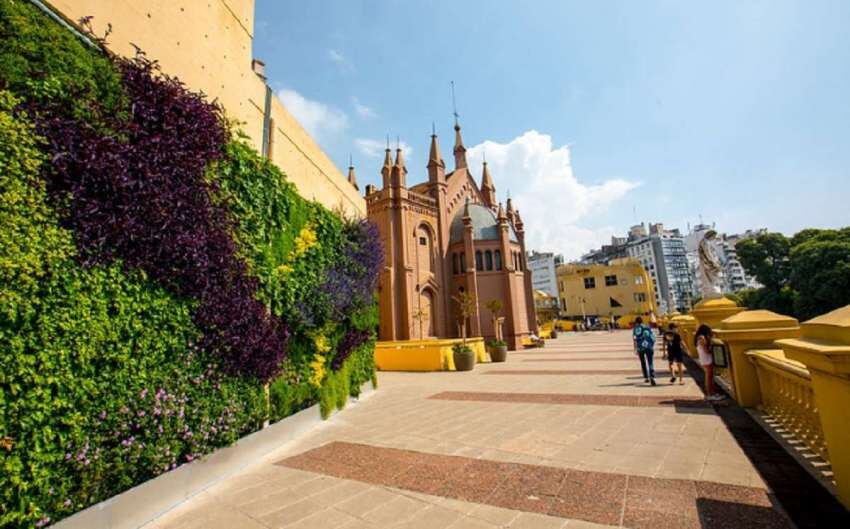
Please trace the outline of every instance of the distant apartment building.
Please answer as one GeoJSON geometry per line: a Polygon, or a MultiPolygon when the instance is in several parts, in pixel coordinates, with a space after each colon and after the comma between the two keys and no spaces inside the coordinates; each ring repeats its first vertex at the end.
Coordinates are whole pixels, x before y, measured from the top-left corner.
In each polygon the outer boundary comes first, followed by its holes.
{"type": "Polygon", "coordinates": [[[557,270],[561,317],[587,319],[612,316],[619,317],[629,314],[638,314],[647,315],[651,312],[658,312],[653,294],[651,280],[646,270],[638,259],[632,258],[612,259],[608,265],[579,263],[560,265],[557,270]]]}
{"type": "Polygon", "coordinates": [[[527,258],[527,262],[528,268],[531,272],[532,288],[536,290],[540,290],[556,298],[558,297],[558,291],[556,275],[556,267],[564,263],[563,256],[549,253],[533,251],[527,258]]]}
{"type": "Polygon", "coordinates": [[[580,262],[584,264],[609,264],[611,260],[627,257],[626,246],[629,238],[612,236],[610,245],[603,245],[600,249],[594,250],[582,256],[580,262]]]}

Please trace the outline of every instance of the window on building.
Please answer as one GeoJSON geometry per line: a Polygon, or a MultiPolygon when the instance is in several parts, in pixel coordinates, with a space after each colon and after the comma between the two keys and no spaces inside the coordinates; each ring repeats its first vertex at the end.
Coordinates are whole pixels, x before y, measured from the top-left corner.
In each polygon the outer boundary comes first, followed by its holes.
{"type": "Polygon", "coordinates": [[[493,258],[492,251],[488,250],[485,253],[485,267],[487,271],[492,271],[493,269],[493,258]]]}
{"type": "Polygon", "coordinates": [[[612,297],[609,297],[609,303],[611,308],[615,308],[622,307],[622,305],[619,301],[612,297]]]}
{"type": "Polygon", "coordinates": [[[459,269],[458,254],[456,253],[452,253],[452,270],[454,275],[456,275],[459,273],[459,269]]]}
{"type": "Polygon", "coordinates": [[[566,299],[563,299],[561,300],[562,304],[562,310],[565,311],[567,310],[567,306],[566,299]]]}
{"type": "Polygon", "coordinates": [[[642,276],[635,276],[634,278],[634,282],[636,285],[640,285],[644,284],[644,280],[642,276]]]}
{"type": "Polygon", "coordinates": [[[615,286],[618,284],[617,277],[616,275],[606,275],[605,278],[605,285],[608,286],[615,286]]]}
{"type": "Polygon", "coordinates": [[[591,289],[595,288],[595,278],[593,277],[588,277],[584,278],[584,285],[585,289],[591,289]]]}
{"type": "Polygon", "coordinates": [[[425,237],[419,237],[419,244],[423,246],[427,246],[427,238],[425,237]]]}
{"type": "Polygon", "coordinates": [[[646,302],[646,294],[644,293],[634,293],[634,297],[635,301],[639,303],[646,302]]]}
{"type": "Polygon", "coordinates": [[[495,269],[499,271],[503,270],[502,269],[502,258],[500,250],[495,250],[495,269]]]}
{"type": "Polygon", "coordinates": [[[476,271],[482,271],[483,269],[483,261],[482,254],[480,250],[479,250],[475,252],[475,263],[476,271]]]}
{"type": "Polygon", "coordinates": [[[460,268],[461,274],[466,273],[467,267],[466,268],[465,252],[461,252],[460,255],[460,268]]]}

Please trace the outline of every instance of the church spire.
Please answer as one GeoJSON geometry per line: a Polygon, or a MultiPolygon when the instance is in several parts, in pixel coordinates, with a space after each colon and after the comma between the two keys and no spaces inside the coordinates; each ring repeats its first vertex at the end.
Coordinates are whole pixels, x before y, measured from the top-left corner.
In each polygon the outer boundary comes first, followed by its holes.
{"type": "Polygon", "coordinates": [[[485,158],[483,162],[483,169],[481,189],[485,205],[491,209],[495,208],[497,200],[495,187],[493,183],[487,163],[485,158]]]}
{"type": "Polygon", "coordinates": [[[396,158],[391,170],[392,176],[393,184],[402,187],[406,187],[406,176],[408,172],[405,163],[402,149],[400,147],[400,141],[397,140],[396,158]]]}
{"type": "Polygon", "coordinates": [[[348,174],[347,178],[349,183],[357,190],[359,191],[359,187],[356,180],[355,170],[353,164],[353,160],[350,154],[349,166],[348,169],[348,174]]]}
{"type": "Polygon", "coordinates": [[[383,179],[383,188],[390,188],[390,183],[391,169],[393,164],[390,147],[389,140],[389,136],[387,136],[387,143],[385,151],[385,156],[381,172],[383,179]]]}
{"type": "Polygon", "coordinates": [[[454,127],[455,131],[455,144],[454,149],[455,165],[455,169],[467,168],[466,149],[463,144],[460,125],[456,122],[454,127]]]}
{"type": "Polygon", "coordinates": [[[507,209],[506,214],[509,221],[513,224],[515,219],[515,213],[510,196],[507,199],[507,205],[506,203],[507,209]]]}
{"type": "Polygon", "coordinates": [[[427,167],[430,183],[445,183],[445,163],[442,158],[440,151],[436,133],[435,132],[434,125],[432,123],[432,130],[430,152],[427,167]]]}
{"type": "Polygon", "coordinates": [[[458,120],[459,116],[457,112],[456,104],[455,100],[454,83],[455,82],[451,81],[451,86],[453,109],[455,137],[454,153],[455,161],[455,170],[463,168],[467,168],[466,152],[466,148],[464,147],[461,135],[461,128],[458,120]]]}

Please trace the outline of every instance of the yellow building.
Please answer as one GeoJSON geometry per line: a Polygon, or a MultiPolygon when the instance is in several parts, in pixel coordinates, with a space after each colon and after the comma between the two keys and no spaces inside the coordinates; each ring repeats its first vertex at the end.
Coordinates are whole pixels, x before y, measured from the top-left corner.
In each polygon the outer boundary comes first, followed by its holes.
{"type": "Polygon", "coordinates": [[[118,55],[133,56],[136,45],[151,58],[157,60],[166,74],[178,77],[191,89],[201,91],[222,104],[229,119],[234,120],[256,148],[283,170],[302,196],[318,201],[330,209],[340,209],[350,216],[366,216],[366,204],[356,187],[353,174],[346,178],[282,104],[266,81],[263,63],[252,56],[254,29],[254,0],[218,0],[211,2],[191,0],[155,1],[121,0],[49,0],[48,5],[72,26],[81,18],[89,15],[96,35],[103,35],[111,28],[107,41],[109,49],[118,55]]]}
{"type": "Polygon", "coordinates": [[[553,320],[557,318],[559,312],[558,299],[542,290],[536,289],[533,292],[535,312],[538,324],[542,324],[553,320]]]}
{"type": "Polygon", "coordinates": [[[559,294],[561,301],[560,313],[563,318],[607,318],[611,316],[617,318],[628,315],[647,315],[651,312],[657,313],[651,281],[646,271],[637,259],[631,258],[612,259],[608,265],[592,264],[570,264],[560,265],[556,271],[559,294]]]}

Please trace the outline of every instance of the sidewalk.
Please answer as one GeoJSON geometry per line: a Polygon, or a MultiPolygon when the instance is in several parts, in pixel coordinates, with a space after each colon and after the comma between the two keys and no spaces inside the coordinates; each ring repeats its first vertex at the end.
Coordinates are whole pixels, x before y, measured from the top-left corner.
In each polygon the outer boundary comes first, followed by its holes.
{"type": "MultiPolygon", "coordinates": [[[[506,364],[479,364],[473,372],[381,373],[379,392],[332,418],[319,428],[265,462],[202,493],[148,527],[152,529],[367,528],[460,528],[705,527],[793,527],[773,504],[763,481],[714,410],[702,403],[702,393],[689,377],[682,386],[661,377],[656,388],[644,383],[627,332],[567,334],[540,349],[509,353],[506,364]]],[[[656,367],[665,372],[667,365],[656,354],[656,367]]]]}

